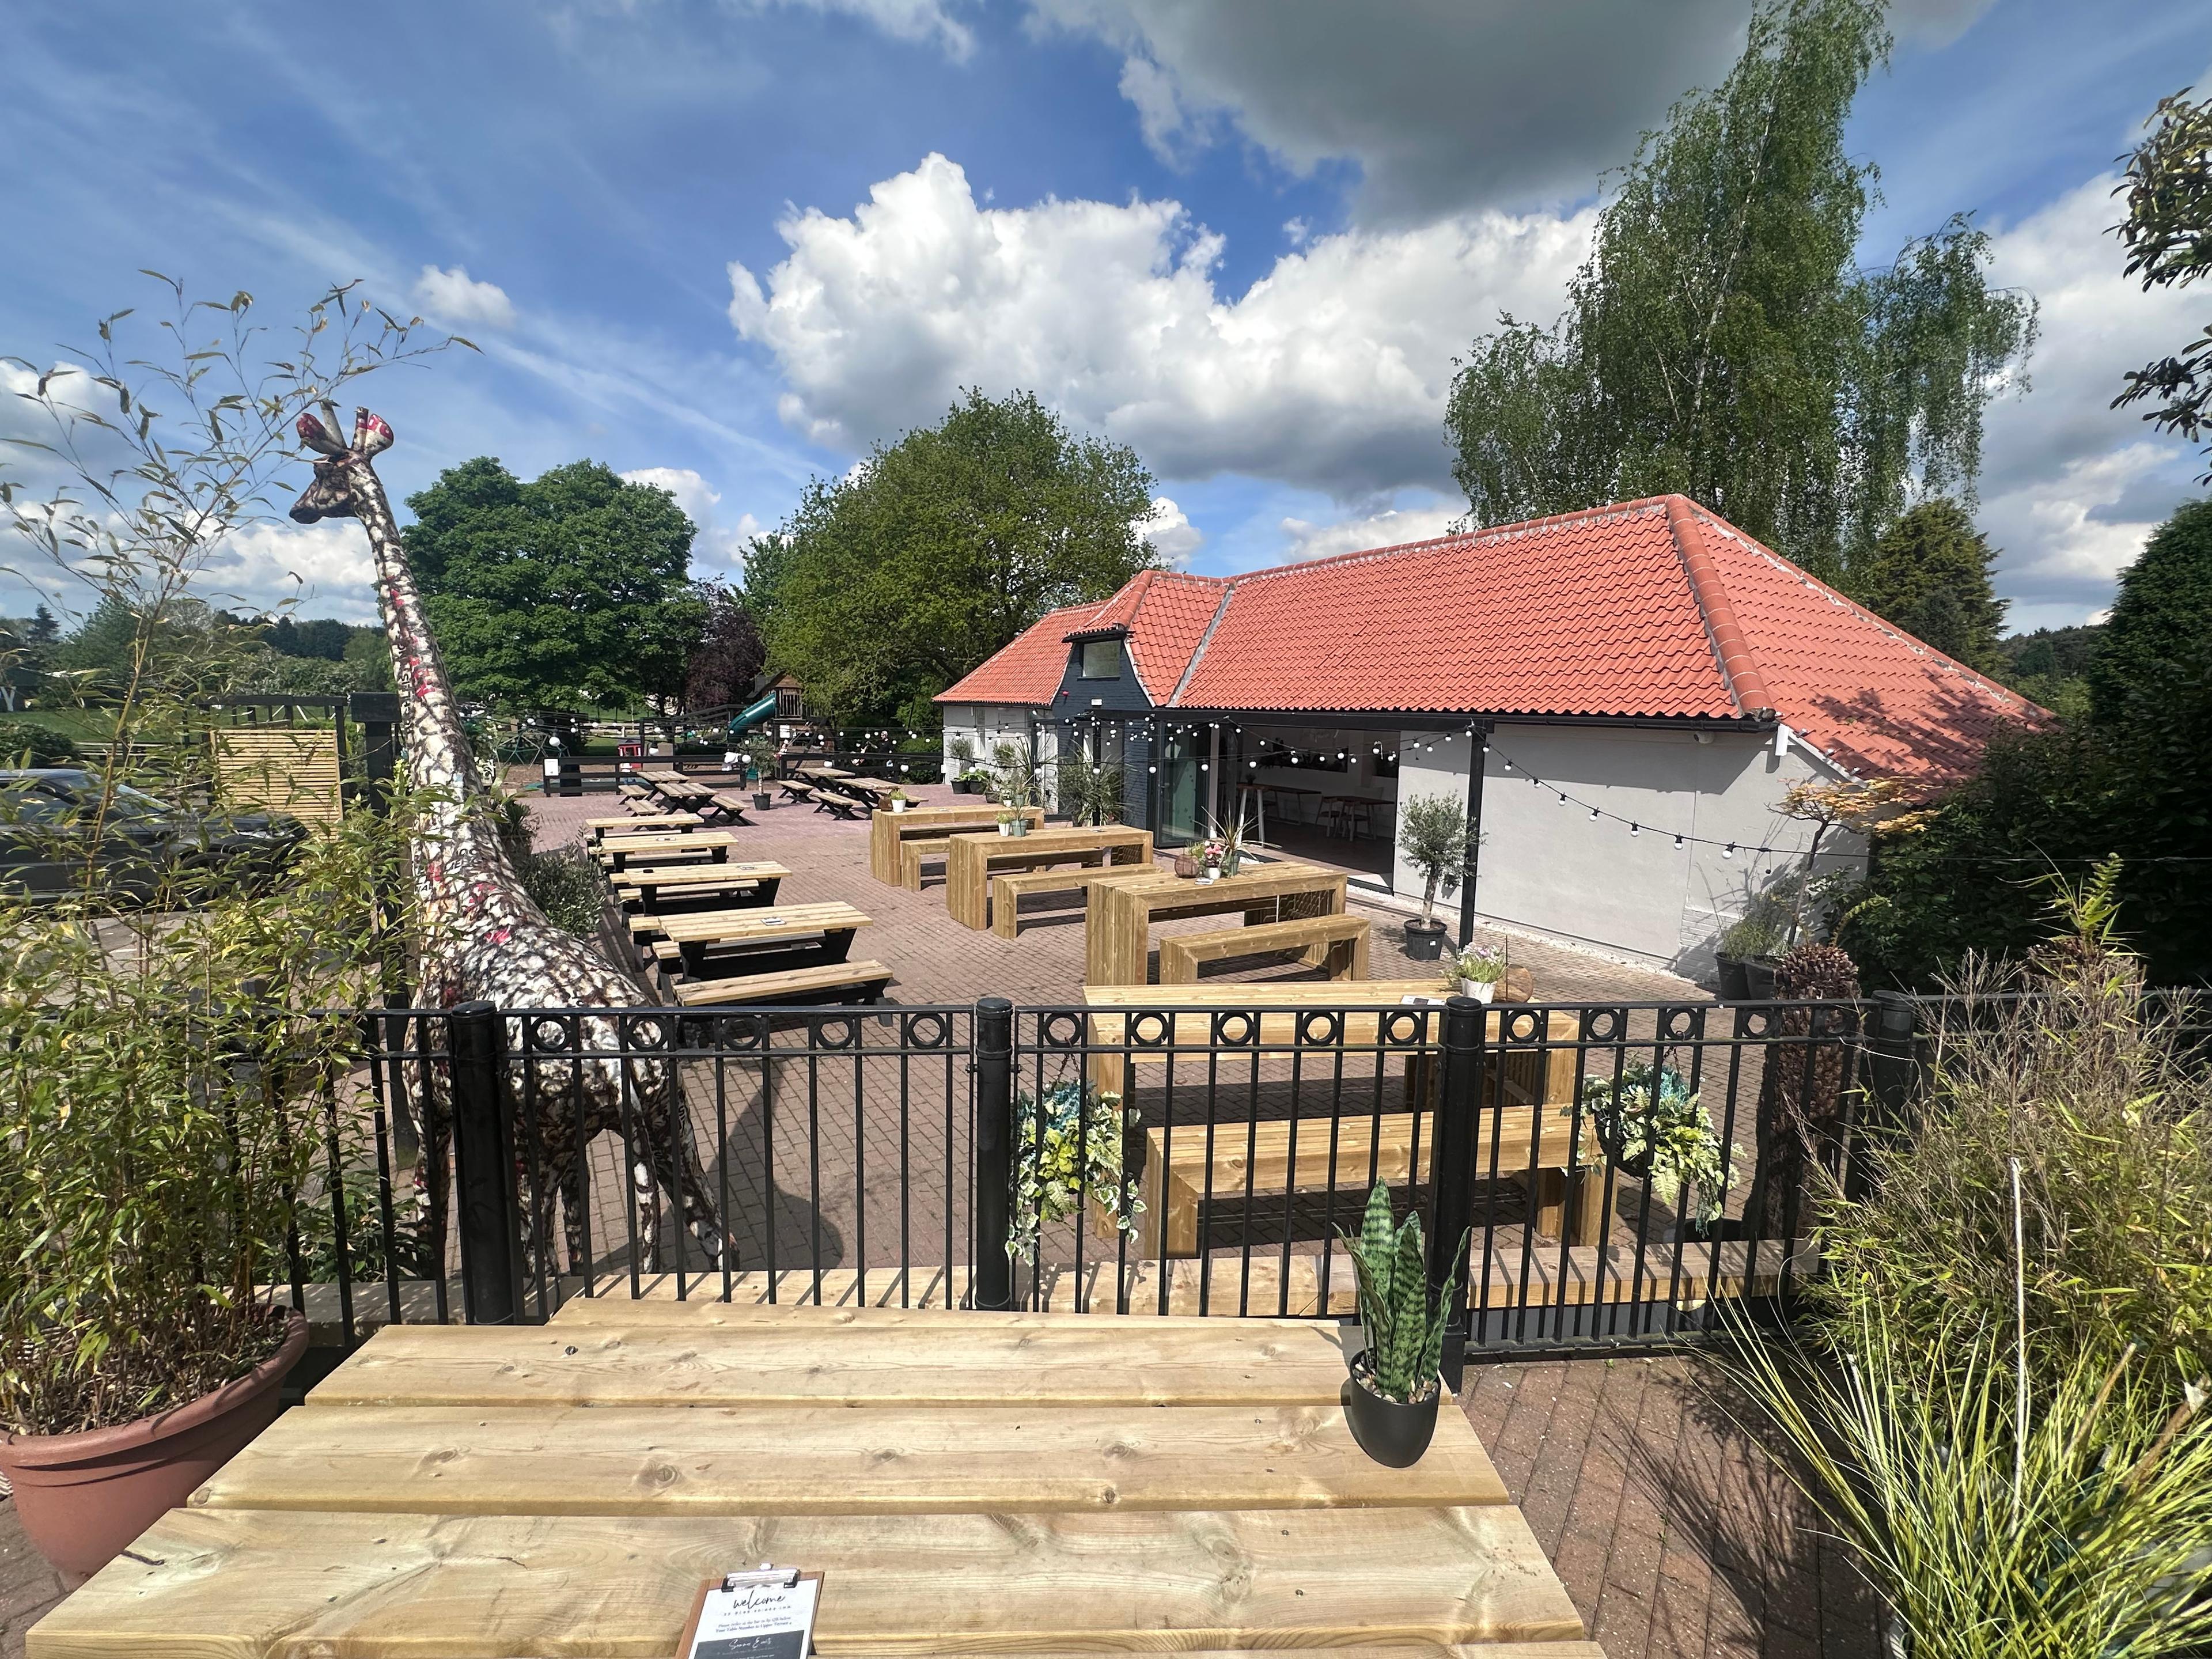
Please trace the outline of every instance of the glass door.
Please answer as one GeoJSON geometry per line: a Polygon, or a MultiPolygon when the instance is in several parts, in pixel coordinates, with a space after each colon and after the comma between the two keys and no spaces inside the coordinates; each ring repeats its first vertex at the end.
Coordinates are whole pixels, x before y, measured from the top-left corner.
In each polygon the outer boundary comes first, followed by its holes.
{"type": "Polygon", "coordinates": [[[1199,760],[1205,733],[1170,730],[1163,737],[1161,777],[1161,818],[1156,838],[1167,844],[1180,844],[1198,839],[1198,819],[1200,799],[1199,760]]]}

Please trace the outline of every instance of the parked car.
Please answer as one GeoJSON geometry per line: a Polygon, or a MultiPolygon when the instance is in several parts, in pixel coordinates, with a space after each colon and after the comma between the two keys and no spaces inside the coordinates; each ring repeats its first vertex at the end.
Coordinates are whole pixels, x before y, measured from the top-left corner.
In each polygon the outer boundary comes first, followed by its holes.
{"type": "MultiPolygon", "coordinates": [[[[179,882],[189,887],[203,876],[211,888],[230,882],[264,880],[283,871],[307,833],[306,825],[286,814],[194,812],[129,786],[117,785],[109,800],[94,860],[102,892],[143,899],[179,882]]],[[[81,769],[0,769],[0,887],[39,896],[56,896],[81,886],[101,792],[99,777],[81,769]]]]}

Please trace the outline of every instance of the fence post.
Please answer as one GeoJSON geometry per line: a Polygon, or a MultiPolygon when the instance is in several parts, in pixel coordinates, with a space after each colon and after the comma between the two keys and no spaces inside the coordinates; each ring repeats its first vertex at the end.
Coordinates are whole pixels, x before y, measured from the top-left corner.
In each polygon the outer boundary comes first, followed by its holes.
{"type": "Polygon", "coordinates": [[[1007,1246],[1011,1237],[1013,1155],[1013,1007],[1009,999],[987,996],[975,1003],[974,1019],[976,1115],[974,1133],[975,1188],[972,1196],[975,1243],[971,1303],[978,1310],[1007,1310],[1013,1303],[1013,1273],[1007,1246]]]}
{"type": "Polygon", "coordinates": [[[519,1205],[512,1138],[501,1079],[503,1035],[496,1008],[487,1001],[456,1005],[447,1018],[453,1100],[453,1133],[465,1320],[471,1324],[516,1323],[522,1304],[519,1205]]]}
{"type": "MultiPolygon", "coordinates": [[[[1485,1009],[1471,997],[1455,994],[1447,1000],[1443,1022],[1443,1054],[1436,1127],[1432,1150],[1434,1176],[1428,1267],[1432,1286],[1438,1291],[1460,1262],[1460,1247],[1474,1220],[1478,1115],[1482,1109],[1486,1049],[1485,1009]]],[[[1462,1379],[1468,1334],[1468,1286],[1462,1277],[1443,1343],[1442,1369],[1446,1383],[1456,1393],[1462,1379]]]]}
{"type": "Polygon", "coordinates": [[[1876,1006],[1874,1033],[1868,1060],[1869,1084],[1887,1122],[1894,1123],[1901,1118],[1918,1083],[1917,1030],[1918,1000],[1906,994],[1879,989],[1872,994],[1876,1006]]]}

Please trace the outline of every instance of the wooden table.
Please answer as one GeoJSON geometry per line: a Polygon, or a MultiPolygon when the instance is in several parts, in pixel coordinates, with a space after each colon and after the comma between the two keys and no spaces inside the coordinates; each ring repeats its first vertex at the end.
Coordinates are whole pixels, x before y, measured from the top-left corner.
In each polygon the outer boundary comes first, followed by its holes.
{"type": "Polygon", "coordinates": [[[585,821],[588,833],[595,842],[608,835],[681,832],[702,827],[704,821],[695,812],[666,813],[590,818],[585,821]]]}
{"type": "Polygon", "coordinates": [[[612,870],[622,872],[630,858],[671,854],[680,858],[701,855],[714,862],[726,862],[736,839],[730,831],[702,830],[679,833],[609,836],[600,841],[599,851],[611,860],[612,870]]]}
{"type": "Polygon", "coordinates": [[[680,900],[701,892],[749,884],[755,903],[773,905],[782,880],[789,878],[791,871],[781,864],[767,860],[726,861],[717,863],[624,869],[613,878],[617,895],[624,902],[635,898],[642,911],[653,914],[669,900],[680,900]]]}
{"type": "Polygon", "coordinates": [[[1152,862],[1155,853],[1152,831],[1121,826],[1035,830],[1023,836],[1004,836],[994,832],[952,834],[948,840],[945,899],[948,915],[961,924],[979,930],[989,927],[989,877],[994,870],[1032,868],[1057,864],[1142,866],[1152,862]]]}
{"type": "MultiPolygon", "coordinates": [[[[1425,1103],[1420,1129],[1409,1109],[1378,1114],[1350,1104],[1332,1152],[1329,1116],[1300,1116],[1296,1140],[1278,1118],[1239,1127],[1211,1143],[1202,1126],[1180,1128],[1171,1147],[1159,1128],[1152,1128],[1140,1183],[1145,1214],[1131,1249],[1140,1255],[1193,1255],[1204,1194],[1265,1195],[1336,1187],[1357,1198],[1378,1176],[1397,1184],[1425,1178],[1445,998],[1440,980],[1088,987],[1088,1080],[1098,1092],[1127,1095],[1128,1065],[1165,1065],[1180,1057],[1203,1065],[1218,1012],[1256,1013],[1259,1044],[1285,1059],[1298,1044],[1302,1013],[1341,1011],[1340,1024],[1309,1031],[1308,1063],[1326,1066],[1339,1049],[1366,1050],[1346,1073],[1372,1082],[1389,1057],[1385,1037],[1425,1044],[1403,1054],[1404,1101],[1425,1103]],[[1426,1027],[1395,1017],[1415,1014],[1425,1004],[1426,1027]]],[[[1579,1022],[1571,1012],[1547,1012],[1544,1048],[1510,1048],[1486,1068],[1485,1107],[1478,1128],[1477,1167],[1487,1169],[1494,1138],[1500,1177],[1530,1182],[1538,1234],[1587,1245],[1603,1242],[1601,1157],[1590,1123],[1573,1121],[1579,1022]]],[[[1500,1043],[1510,1007],[1487,1015],[1486,1041],[1500,1043]]],[[[1241,1021],[1229,1035],[1243,1041],[1249,1029],[1241,1021]]]]}
{"type": "MultiPolygon", "coordinates": [[[[955,833],[994,831],[1000,812],[1009,810],[980,800],[974,805],[915,808],[901,813],[878,812],[870,821],[870,872],[878,880],[895,886],[902,884],[899,848],[903,842],[916,839],[939,839],[955,833]]],[[[1020,810],[1033,829],[1042,826],[1045,817],[1042,808],[1032,806],[1020,810]]]]}
{"type": "Polygon", "coordinates": [[[607,1654],[671,1656],[701,1579],[765,1559],[824,1573],[815,1640],[822,1655],[1356,1649],[1364,1655],[1455,1652],[1461,1659],[1603,1659],[1461,1411],[1447,1400],[1431,1450],[1410,1469],[1384,1469],[1356,1450],[1338,1403],[1346,1373],[1335,1326],[1290,1322],[690,1304],[637,1306],[637,1323],[606,1323],[605,1302],[544,1328],[388,1327],[30,1633],[33,1659],[345,1654],[353,1659],[607,1654]]]}
{"type": "Polygon", "coordinates": [[[659,932],[680,950],[687,972],[702,976],[708,945],[758,943],[819,937],[818,961],[840,962],[848,957],[854,932],[871,920],[848,903],[830,902],[672,915],[661,918],[659,932]]]}
{"type": "Polygon", "coordinates": [[[1149,975],[1150,927],[1160,919],[1243,911],[1248,922],[1344,912],[1346,878],[1344,872],[1287,861],[1247,866],[1237,874],[1207,884],[1182,879],[1164,870],[1157,881],[1094,887],[1088,897],[1085,981],[1088,985],[1144,985],[1149,975]]]}

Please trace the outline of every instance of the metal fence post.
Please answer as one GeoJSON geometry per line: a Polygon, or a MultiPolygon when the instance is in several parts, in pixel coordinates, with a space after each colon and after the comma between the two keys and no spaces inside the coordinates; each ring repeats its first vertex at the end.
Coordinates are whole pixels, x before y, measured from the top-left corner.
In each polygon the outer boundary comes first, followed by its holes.
{"type": "Polygon", "coordinates": [[[1868,1076],[1870,1090],[1887,1123],[1899,1121],[1918,1085],[1919,1077],[1917,1043],[1918,1000],[1905,994],[1879,989],[1872,994],[1876,1006],[1874,1032],[1868,1059],[1868,1076]]]}
{"type": "Polygon", "coordinates": [[[1013,1160],[1013,1007],[1009,999],[987,996],[975,1003],[974,1019],[975,1059],[975,1188],[972,1197],[975,1246],[971,1302],[976,1309],[1006,1310],[1013,1304],[1013,1272],[1007,1248],[1011,1237],[1013,1160]]]}
{"type": "MultiPolygon", "coordinates": [[[[1474,998],[1455,994],[1447,1000],[1443,1023],[1443,1054],[1433,1152],[1434,1177],[1428,1268],[1432,1287],[1440,1291],[1445,1278],[1461,1266],[1461,1247],[1474,1222],[1478,1115],[1482,1109],[1486,1060],[1486,1011],[1474,998]]],[[[1442,1367],[1446,1383],[1455,1392],[1461,1385],[1468,1338],[1468,1286],[1462,1277],[1443,1344],[1442,1367]]]]}
{"type": "Polygon", "coordinates": [[[519,1200],[511,1131],[501,1080],[503,1033],[496,1008],[487,1001],[456,1005],[447,1018],[453,1099],[453,1129],[465,1313],[468,1323],[516,1323],[522,1304],[519,1200]]]}

